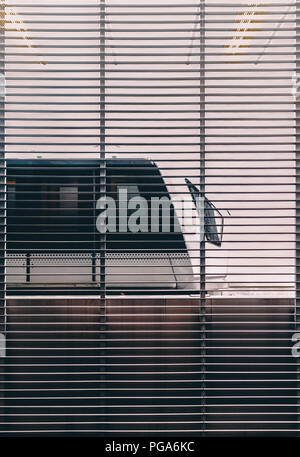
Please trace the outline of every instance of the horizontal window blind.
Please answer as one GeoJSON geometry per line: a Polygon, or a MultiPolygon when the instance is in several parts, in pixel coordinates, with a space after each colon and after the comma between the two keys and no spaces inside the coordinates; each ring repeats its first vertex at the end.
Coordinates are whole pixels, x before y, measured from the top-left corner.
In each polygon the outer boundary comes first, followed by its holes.
{"type": "Polygon", "coordinates": [[[298,358],[295,349],[299,322],[295,296],[295,240],[295,220],[297,205],[297,173],[298,53],[297,2],[273,2],[261,3],[198,1],[129,2],[124,0],[56,1],[11,0],[2,5],[1,66],[4,77],[1,103],[2,139],[0,190],[1,240],[0,431],[1,436],[297,436],[299,420],[298,358]]]}

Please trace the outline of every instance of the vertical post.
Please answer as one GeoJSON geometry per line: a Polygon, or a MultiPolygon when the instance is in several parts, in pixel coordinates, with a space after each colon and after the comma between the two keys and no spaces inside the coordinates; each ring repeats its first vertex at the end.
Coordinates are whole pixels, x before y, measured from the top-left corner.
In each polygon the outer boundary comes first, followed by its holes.
{"type": "MultiPolygon", "coordinates": [[[[105,135],[106,131],[106,100],[105,96],[106,84],[106,70],[105,66],[106,58],[106,35],[105,31],[106,17],[106,7],[105,0],[100,0],[100,85],[100,149],[99,192],[101,197],[106,195],[106,139],[105,135]]],[[[106,327],[105,323],[106,317],[106,234],[100,233],[100,247],[100,276],[99,280],[100,296],[100,304],[99,311],[100,315],[99,336],[100,340],[99,345],[99,366],[101,385],[101,393],[100,391],[101,401],[99,398],[99,406],[101,406],[101,414],[103,421],[106,416],[105,405],[106,401],[105,400],[105,370],[106,355],[105,346],[105,335],[106,327]]],[[[106,429],[106,425],[102,426],[102,431],[106,429]]]]}
{"type": "MultiPolygon", "coordinates": [[[[296,279],[296,288],[295,311],[295,321],[296,333],[300,332],[300,99],[296,91],[296,99],[295,103],[296,113],[296,171],[295,169],[296,177],[296,252],[296,279]]],[[[296,2],[296,82],[300,73],[300,38],[299,34],[300,20],[300,6],[298,2],[296,2]]],[[[297,388],[296,392],[297,398],[297,428],[300,435],[300,358],[296,359],[297,367],[297,388]]]]}
{"type": "MultiPolygon", "coordinates": [[[[205,266],[206,262],[205,255],[205,235],[200,242],[200,309],[201,331],[201,398],[202,430],[202,434],[205,435],[206,413],[206,281],[205,266]]],[[[200,160],[200,192],[205,196],[205,27],[205,0],[200,0],[199,8],[200,48],[200,160]]]]}
{"type": "MultiPolygon", "coordinates": [[[[0,75],[1,79],[0,86],[0,165],[0,423],[4,423],[4,410],[5,404],[4,400],[5,372],[5,365],[6,315],[5,292],[6,288],[5,273],[5,254],[6,232],[5,222],[6,220],[6,205],[5,200],[6,196],[5,187],[6,171],[4,130],[5,122],[4,118],[5,114],[4,112],[5,92],[4,71],[5,67],[4,62],[5,52],[4,54],[5,39],[4,35],[5,23],[5,7],[2,2],[0,5],[0,75]]],[[[4,425],[0,425],[0,432],[4,429],[4,425]]]]}
{"type": "MultiPolygon", "coordinates": [[[[106,18],[105,11],[106,6],[105,4],[105,0],[100,0],[100,178],[99,182],[100,186],[100,196],[106,196],[106,145],[105,143],[106,139],[105,135],[106,131],[106,111],[105,87],[106,83],[105,64],[106,59],[105,55],[106,51],[105,28],[105,22],[106,18]]],[[[102,304],[105,305],[105,289],[106,285],[105,270],[106,237],[105,234],[100,234],[100,295],[102,304]]]]}
{"type": "MultiPolygon", "coordinates": [[[[105,48],[105,21],[106,17],[105,12],[105,0],[100,0],[100,178],[99,182],[100,188],[100,196],[106,196],[106,146],[105,142],[106,124],[106,119],[105,88],[106,83],[105,66],[105,48]]],[[[105,305],[105,290],[106,286],[105,269],[106,238],[106,234],[100,234],[100,293],[102,305],[105,305]]]]}

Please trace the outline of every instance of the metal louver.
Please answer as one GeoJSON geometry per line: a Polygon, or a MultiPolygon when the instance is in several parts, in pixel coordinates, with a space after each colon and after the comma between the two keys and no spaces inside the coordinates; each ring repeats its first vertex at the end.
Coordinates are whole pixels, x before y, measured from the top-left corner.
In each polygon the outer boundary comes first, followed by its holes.
{"type": "Polygon", "coordinates": [[[298,230],[295,237],[295,201],[298,228],[297,151],[298,139],[298,43],[297,2],[273,2],[249,4],[238,2],[148,1],[92,0],[88,1],[12,0],[2,5],[1,66],[6,82],[1,101],[1,217],[0,436],[194,436],[298,436],[299,421],[299,386],[298,359],[293,348],[299,331],[298,300],[295,307],[295,261],[298,257],[298,230]]]}

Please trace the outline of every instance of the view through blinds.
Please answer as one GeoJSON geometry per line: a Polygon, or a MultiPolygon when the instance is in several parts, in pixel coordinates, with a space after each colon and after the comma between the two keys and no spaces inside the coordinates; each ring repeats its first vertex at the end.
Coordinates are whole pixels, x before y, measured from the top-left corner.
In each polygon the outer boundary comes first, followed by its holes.
{"type": "Polygon", "coordinates": [[[172,1],[47,1],[11,0],[2,5],[2,56],[5,90],[2,95],[1,207],[2,293],[0,400],[0,435],[128,436],[199,436],[296,435],[299,422],[298,358],[293,345],[297,342],[298,318],[295,303],[295,185],[297,82],[296,2],[243,3],[172,1]]]}

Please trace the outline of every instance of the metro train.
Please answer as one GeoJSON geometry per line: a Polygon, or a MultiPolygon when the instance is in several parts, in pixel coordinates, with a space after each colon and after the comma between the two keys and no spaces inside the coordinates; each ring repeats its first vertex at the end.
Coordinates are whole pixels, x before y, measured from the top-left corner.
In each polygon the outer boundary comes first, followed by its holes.
{"type": "MultiPolygon", "coordinates": [[[[86,290],[103,288],[121,292],[132,290],[144,291],[155,290],[176,290],[193,291],[200,287],[196,279],[182,229],[175,230],[179,225],[177,214],[172,203],[170,209],[170,225],[168,230],[163,229],[164,220],[160,212],[158,226],[155,231],[148,230],[130,231],[123,230],[119,221],[115,225],[115,231],[107,230],[104,236],[97,224],[100,214],[98,202],[103,192],[103,182],[105,182],[105,195],[116,201],[116,211],[120,211],[122,203],[119,196],[121,191],[131,198],[142,197],[147,202],[154,197],[163,197],[171,202],[171,197],[158,166],[150,159],[106,159],[105,177],[101,176],[101,162],[97,160],[7,160],[7,194],[6,273],[8,290],[28,289],[33,290],[63,290],[67,288],[86,290]],[[103,270],[105,279],[103,283],[103,270]]],[[[198,196],[204,200],[204,231],[206,240],[217,246],[221,245],[222,233],[215,220],[222,215],[187,178],[185,191],[195,203],[198,196]]],[[[127,207],[127,218],[131,217],[133,210],[127,207]]]]}

